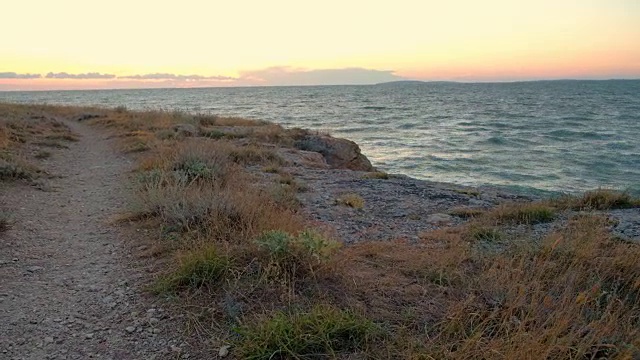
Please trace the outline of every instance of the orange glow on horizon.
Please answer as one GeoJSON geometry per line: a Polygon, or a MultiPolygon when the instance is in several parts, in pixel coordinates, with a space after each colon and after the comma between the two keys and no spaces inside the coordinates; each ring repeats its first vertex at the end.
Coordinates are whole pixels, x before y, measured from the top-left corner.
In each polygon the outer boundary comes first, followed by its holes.
{"type": "MultiPolygon", "coordinates": [[[[383,2],[327,0],[319,4],[292,0],[217,2],[194,0],[170,2],[115,0],[98,4],[77,0],[6,0],[2,7],[7,13],[0,24],[0,33],[7,34],[0,49],[0,90],[43,89],[273,85],[299,80],[295,72],[353,68],[370,70],[372,83],[385,78],[380,71],[410,79],[428,80],[501,81],[570,78],[640,78],[640,2],[635,0],[527,1],[497,0],[476,1],[398,0],[391,4],[383,2]],[[50,72],[76,75],[90,73],[111,74],[118,77],[162,73],[176,75],[166,80],[122,79],[16,79],[2,78],[2,73],[37,74],[44,76],[50,72]],[[224,81],[213,79],[185,80],[181,75],[232,78],[224,81]],[[268,70],[277,67],[292,69],[278,74],[268,70]],[[281,75],[283,80],[272,78],[281,75]]],[[[345,73],[343,83],[363,83],[363,73],[345,73]]],[[[309,74],[300,74],[304,81],[314,78],[309,74]]]]}

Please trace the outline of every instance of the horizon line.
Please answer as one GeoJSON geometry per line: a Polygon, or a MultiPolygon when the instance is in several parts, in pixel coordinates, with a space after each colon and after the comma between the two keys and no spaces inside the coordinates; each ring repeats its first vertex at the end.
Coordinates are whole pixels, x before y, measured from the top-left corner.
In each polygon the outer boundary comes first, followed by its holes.
{"type": "Polygon", "coordinates": [[[186,89],[192,90],[199,89],[218,89],[241,88],[262,88],[285,87],[323,87],[346,86],[373,86],[398,83],[418,83],[431,84],[440,83],[463,84],[511,84],[520,83],[543,82],[583,81],[640,81],[640,77],[632,78],[614,78],[597,79],[589,78],[570,78],[548,79],[507,80],[425,80],[405,79],[367,84],[311,84],[289,85],[270,84],[252,85],[203,86],[183,87],[161,87],[103,88],[69,89],[40,89],[24,90],[0,89],[0,93],[19,92],[63,92],[86,91],[109,91],[132,90],[168,90],[177,89],[175,90],[186,89]]]}

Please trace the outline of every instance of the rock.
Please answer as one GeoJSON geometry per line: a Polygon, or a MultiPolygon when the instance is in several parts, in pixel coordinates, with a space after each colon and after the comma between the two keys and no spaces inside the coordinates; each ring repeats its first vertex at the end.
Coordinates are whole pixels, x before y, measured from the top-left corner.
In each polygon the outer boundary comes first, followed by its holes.
{"type": "Polygon", "coordinates": [[[49,336],[47,337],[45,337],[44,340],[45,343],[49,344],[54,342],[54,338],[49,336]]]}
{"type": "Polygon", "coordinates": [[[230,345],[225,345],[221,347],[220,347],[218,355],[222,358],[227,356],[229,353],[230,345]]]}
{"type": "Polygon", "coordinates": [[[126,327],[125,329],[127,333],[132,333],[137,329],[133,326],[128,326],[130,327],[126,327]]]}
{"type": "Polygon", "coordinates": [[[336,138],[326,135],[319,135],[309,134],[296,142],[295,147],[301,150],[310,151],[319,153],[324,157],[328,165],[333,168],[342,168],[361,171],[374,171],[375,169],[367,158],[360,152],[360,148],[355,142],[345,139],[336,138]]]}
{"type": "Polygon", "coordinates": [[[94,334],[92,333],[87,333],[86,335],[85,333],[85,338],[88,339],[92,339],[94,336],[94,334]]]}
{"type": "Polygon", "coordinates": [[[293,149],[284,148],[279,150],[279,155],[284,158],[286,162],[295,166],[301,166],[307,168],[324,169],[328,169],[329,167],[323,155],[318,152],[309,151],[293,149]]]}
{"type": "Polygon", "coordinates": [[[447,214],[437,213],[436,214],[432,214],[427,217],[426,220],[427,223],[436,224],[447,224],[453,222],[453,217],[447,214]]]}
{"type": "Polygon", "coordinates": [[[31,266],[26,269],[27,271],[32,273],[44,270],[44,267],[38,266],[31,266]]]}
{"type": "Polygon", "coordinates": [[[186,124],[182,123],[184,124],[177,124],[173,126],[173,130],[178,134],[186,137],[197,136],[199,132],[196,126],[195,126],[191,124],[186,124]]]}

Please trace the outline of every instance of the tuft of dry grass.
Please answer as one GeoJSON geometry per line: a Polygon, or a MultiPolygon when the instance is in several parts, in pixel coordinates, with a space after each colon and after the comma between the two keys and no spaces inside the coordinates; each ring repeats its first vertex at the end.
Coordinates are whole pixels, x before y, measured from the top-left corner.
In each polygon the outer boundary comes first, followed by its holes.
{"type": "Polygon", "coordinates": [[[34,164],[34,160],[47,158],[51,155],[50,151],[40,149],[44,147],[66,148],[65,142],[78,141],[77,137],[64,122],[60,121],[52,112],[54,108],[41,106],[0,103],[0,180],[23,180],[32,181],[44,173],[34,164]]]}
{"type": "Polygon", "coordinates": [[[537,203],[514,203],[501,205],[485,214],[487,218],[494,219],[499,223],[505,223],[528,224],[528,225],[540,223],[550,222],[554,220],[556,216],[557,210],[553,207],[543,203],[537,203]]]}
{"type": "Polygon", "coordinates": [[[578,197],[565,197],[558,199],[554,202],[558,207],[576,210],[598,210],[621,209],[637,207],[640,207],[640,199],[634,198],[629,194],[625,192],[608,189],[596,189],[598,190],[589,191],[578,197]]]}
{"type": "Polygon", "coordinates": [[[486,210],[477,208],[463,207],[453,208],[449,213],[450,215],[455,216],[462,218],[474,218],[478,217],[482,215],[486,212],[486,210]]]}
{"type": "Polygon", "coordinates": [[[365,317],[352,311],[338,309],[331,306],[316,306],[307,311],[293,310],[288,312],[280,311],[264,316],[252,323],[238,328],[238,332],[241,336],[236,345],[239,356],[244,359],[300,359],[337,358],[372,346],[376,340],[380,338],[382,331],[378,326],[365,317]]]}
{"type": "Polygon", "coordinates": [[[361,209],[364,207],[365,203],[364,199],[360,195],[353,193],[348,193],[342,195],[335,200],[336,205],[341,205],[351,207],[355,209],[361,209]]]}

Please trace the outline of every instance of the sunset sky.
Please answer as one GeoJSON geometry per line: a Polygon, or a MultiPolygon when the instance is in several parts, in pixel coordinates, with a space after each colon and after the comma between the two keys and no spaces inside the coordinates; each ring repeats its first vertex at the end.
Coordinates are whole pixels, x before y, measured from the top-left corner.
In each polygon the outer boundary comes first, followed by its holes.
{"type": "Polygon", "coordinates": [[[468,1],[396,0],[392,1],[326,0],[316,2],[295,0],[225,1],[203,0],[161,1],[138,0],[2,0],[0,23],[0,90],[153,87],[343,84],[363,84],[405,79],[469,81],[503,81],[572,78],[577,79],[640,78],[640,0],[500,0],[468,1]]]}

